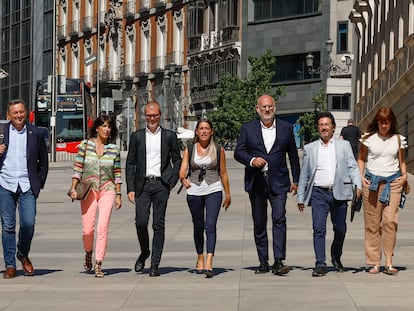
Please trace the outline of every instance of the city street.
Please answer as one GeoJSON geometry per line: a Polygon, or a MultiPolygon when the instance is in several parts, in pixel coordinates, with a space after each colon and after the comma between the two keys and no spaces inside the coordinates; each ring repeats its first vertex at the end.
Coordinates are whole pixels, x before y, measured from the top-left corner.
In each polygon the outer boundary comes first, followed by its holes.
{"type": "MultiPolygon", "coordinates": [[[[149,260],[143,273],[137,273],[132,269],[140,252],[134,226],[134,207],[127,199],[125,182],[122,187],[123,205],[121,210],[113,212],[110,225],[109,244],[103,266],[106,275],[102,280],[83,272],[83,255],[79,202],[73,202],[65,195],[71,181],[72,163],[68,161],[51,163],[47,183],[39,198],[36,231],[30,256],[36,271],[33,277],[24,276],[19,261],[16,279],[0,279],[0,310],[165,310],[238,310],[242,311],[259,310],[282,310],[389,311],[414,310],[414,193],[408,196],[405,209],[400,212],[399,230],[394,262],[400,273],[396,276],[389,276],[383,273],[371,275],[365,271],[363,217],[362,213],[357,214],[353,222],[349,224],[342,260],[347,272],[337,273],[331,269],[325,277],[313,278],[311,274],[314,263],[311,211],[308,207],[302,215],[296,208],[296,197],[288,196],[287,219],[288,226],[286,263],[293,268],[287,276],[275,276],[270,273],[255,276],[254,269],[258,264],[254,242],[249,200],[243,185],[243,167],[235,161],[229,150],[227,160],[232,196],[232,204],[226,212],[222,211],[219,217],[217,246],[214,261],[215,276],[211,279],[187,272],[196,265],[196,255],[193,243],[192,224],[185,198],[185,190],[177,195],[178,185],[171,194],[167,211],[165,248],[160,266],[161,276],[153,278],[148,277],[149,260]]],[[[327,259],[332,235],[332,225],[328,221],[327,259]]],[[[412,185],[414,181],[413,176],[409,176],[412,185]]]]}

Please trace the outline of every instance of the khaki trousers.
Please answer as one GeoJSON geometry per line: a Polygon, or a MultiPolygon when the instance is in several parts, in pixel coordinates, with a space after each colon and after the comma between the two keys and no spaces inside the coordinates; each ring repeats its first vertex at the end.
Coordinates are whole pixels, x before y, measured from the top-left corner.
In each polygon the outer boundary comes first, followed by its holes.
{"type": "Polygon", "coordinates": [[[382,249],[386,258],[391,262],[396,241],[398,222],[398,213],[401,196],[402,187],[398,186],[391,186],[390,202],[388,206],[386,206],[378,200],[384,188],[385,183],[380,183],[378,192],[373,191],[369,191],[368,186],[363,185],[363,202],[364,210],[365,232],[365,250],[366,264],[371,265],[381,265],[381,261],[382,249]]]}

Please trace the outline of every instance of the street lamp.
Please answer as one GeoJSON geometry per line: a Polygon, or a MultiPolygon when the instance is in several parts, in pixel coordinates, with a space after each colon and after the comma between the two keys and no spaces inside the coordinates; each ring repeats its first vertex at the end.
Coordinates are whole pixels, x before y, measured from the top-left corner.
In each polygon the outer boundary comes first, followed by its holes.
{"type": "Polygon", "coordinates": [[[0,69],[0,79],[6,78],[8,75],[8,73],[6,71],[1,68],[0,69]]]}
{"type": "Polygon", "coordinates": [[[177,65],[173,62],[169,65],[169,69],[164,72],[164,83],[166,102],[168,106],[168,111],[165,119],[169,121],[169,129],[176,130],[178,126],[181,126],[179,117],[181,109],[181,81],[182,83],[181,74],[181,68],[176,66],[177,65]]]}
{"type": "Polygon", "coordinates": [[[326,50],[328,56],[327,61],[325,66],[322,65],[313,69],[314,57],[310,52],[306,57],[306,65],[308,68],[309,74],[313,75],[314,74],[326,73],[330,74],[331,73],[335,74],[342,73],[348,73],[354,57],[352,53],[348,53],[342,56],[341,61],[345,63],[346,67],[342,67],[334,63],[331,57],[333,46],[333,42],[330,38],[325,42],[326,50]]]}

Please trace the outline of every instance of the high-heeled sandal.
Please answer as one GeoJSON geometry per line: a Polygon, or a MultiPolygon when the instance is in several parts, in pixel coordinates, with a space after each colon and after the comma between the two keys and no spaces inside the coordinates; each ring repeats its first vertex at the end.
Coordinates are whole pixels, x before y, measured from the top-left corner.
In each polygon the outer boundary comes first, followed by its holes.
{"type": "Polygon", "coordinates": [[[374,265],[368,272],[371,274],[378,274],[380,271],[380,266],[376,265],[374,265]]]}
{"type": "Polygon", "coordinates": [[[103,278],[104,276],[104,274],[101,268],[102,262],[103,261],[96,261],[94,268],[95,273],[95,277],[98,278],[103,278]]]}
{"type": "Polygon", "coordinates": [[[84,264],[83,266],[85,271],[88,272],[92,270],[92,251],[88,252],[85,252],[84,264]]]}
{"type": "Polygon", "coordinates": [[[386,266],[384,270],[384,273],[388,275],[394,275],[398,274],[398,269],[395,268],[391,265],[387,266],[386,266]]]}
{"type": "Polygon", "coordinates": [[[204,269],[204,273],[206,277],[207,278],[212,278],[214,276],[213,271],[213,270],[206,269],[205,271],[204,269]]]}

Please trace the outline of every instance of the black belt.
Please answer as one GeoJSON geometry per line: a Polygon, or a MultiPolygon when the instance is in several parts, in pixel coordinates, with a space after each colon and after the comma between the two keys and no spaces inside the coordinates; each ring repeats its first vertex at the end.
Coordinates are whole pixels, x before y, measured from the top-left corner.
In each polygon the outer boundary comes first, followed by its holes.
{"type": "Polygon", "coordinates": [[[158,181],[161,180],[161,177],[155,176],[147,176],[146,175],[145,180],[152,182],[158,181]]]}
{"type": "Polygon", "coordinates": [[[314,186],[314,187],[327,192],[333,192],[333,186],[327,187],[314,186]]]}

